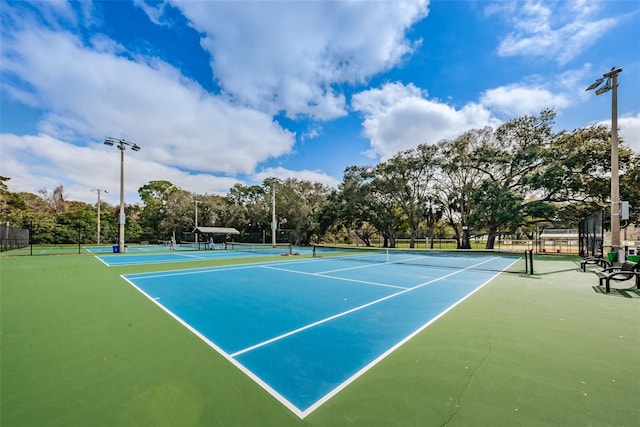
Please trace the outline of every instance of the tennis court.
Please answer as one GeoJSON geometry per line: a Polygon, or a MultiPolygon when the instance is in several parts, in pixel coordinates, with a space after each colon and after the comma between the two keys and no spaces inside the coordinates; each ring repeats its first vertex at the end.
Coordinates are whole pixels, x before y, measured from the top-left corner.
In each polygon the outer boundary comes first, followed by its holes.
{"type": "MultiPolygon", "coordinates": [[[[234,246],[229,245],[229,250],[220,249],[216,250],[182,250],[154,252],[142,252],[105,255],[98,255],[95,257],[108,266],[120,266],[144,264],[152,264],[197,261],[216,260],[265,256],[285,256],[292,255],[292,249],[290,245],[272,247],[268,245],[255,244],[253,245],[246,245],[234,244],[234,246]]],[[[295,254],[310,254],[312,250],[296,248],[295,254]]]]}
{"type": "MultiPolygon", "coordinates": [[[[480,270],[490,263],[495,270],[505,269],[518,259],[485,255],[473,258],[474,263],[458,269],[429,267],[386,262],[364,262],[352,259],[320,258],[288,262],[266,263],[245,266],[158,272],[124,275],[125,279],[253,379],[298,416],[303,418],[396,348],[494,278],[498,272],[480,270]]],[[[441,255],[438,261],[447,266],[447,260],[441,255]]]]}
{"type": "MultiPolygon", "coordinates": [[[[600,291],[595,274],[580,271],[578,257],[536,256],[535,274],[500,274],[484,286],[479,276],[492,277],[499,266],[478,265],[466,271],[451,267],[414,266],[393,256],[393,262],[372,263],[336,261],[337,272],[327,257],[313,259],[301,257],[239,258],[168,264],[133,264],[109,267],[91,255],[46,257],[0,257],[1,375],[0,423],[4,427],[152,425],[157,426],[359,426],[492,425],[499,426],[636,425],[640,411],[633,398],[640,392],[638,356],[640,292],[622,285],[609,294],[600,291]],[[460,287],[460,296],[474,294],[439,317],[433,314],[456,304],[448,291],[460,287]],[[127,276],[152,297],[146,296],[122,278],[127,276]],[[275,376],[292,379],[291,383],[278,382],[275,376]]],[[[508,269],[524,270],[520,261],[508,269]]]]}

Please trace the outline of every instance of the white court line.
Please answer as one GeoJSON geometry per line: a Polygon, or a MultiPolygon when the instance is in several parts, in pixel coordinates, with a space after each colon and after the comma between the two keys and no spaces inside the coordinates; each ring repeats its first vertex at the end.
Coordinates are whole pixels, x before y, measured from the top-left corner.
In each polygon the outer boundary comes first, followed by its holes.
{"type": "Polygon", "coordinates": [[[373,301],[334,315],[293,330],[246,348],[231,354],[230,357],[235,357],[283,339],[314,327],[363,309],[417,289],[460,273],[490,261],[495,258],[484,261],[468,267],[428,281],[387,296],[378,299],[373,301]]]}
{"type": "Polygon", "coordinates": [[[373,360],[338,386],[332,390],[302,412],[301,419],[307,416],[348,386],[365,373],[393,352],[443,316],[461,303],[475,293],[492,281],[499,272],[495,272],[497,273],[466,295],[454,303],[403,339],[373,360]]]}
{"type": "MultiPolygon", "coordinates": [[[[269,265],[282,265],[295,264],[297,265],[305,263],[326,261],[327,260],[309,259],[299,259],[301,260],[285,261],[278,261],[262,262],[246,263],[230,266],[217,266],[192,268],[185,270],[171,270],[161,273],[153,272],[135,273],[127,274],[128,277],[139,279],[146,279],[150,278],[174,276],[194,274],[198,274],[221,271],[245,269],[249,269],[269,265]]],[[[228,259],[226,258],[213,258],[213,260],[222,259],[228,259]]]]}
{"type": "Polygon", "coordinates": [[[155,298],[143,290],[122,274],[122,278],[161,309],[212,348],[270,394],[301,419],[304,417],[303,412],[289,401],[283,396],[250,370],[233,358],[227,353],[201,333],[166,307],[155,298]]]}
{"type": "MultiPolygon", "coordinates": [[[[345,281],[366,284],[383,287],[386,287],[400,289],[407,289],[407,286],[400,286],[387,284],[383,283],[366,281],[362,280],[352,279],[325,275],[325,272],[321,272],[313,273],[287,269],[280,268],[273,266],[267,265],[263,265],[262,268],[292,273],[296,274],[313,276],[327,278],[341,281],[345,281]]],[[[343,271],[341,270],[334,270],[328,272],[343,271]]],[[[348,270],[347,268],[342,270],[348,270]]]]}
{"type": "MultiPolygon", "coordinates": [[[[478,287],[439,314],[368,364],[321,398],[305,410],[300,409],[241,363],[235,357],[242,353],[258,347],[257,345],[230,355],[224,351],[205,336],[163,305],[153,297],[134,284],[131,280],[136,280],[142,277],[135,274],[121,275],[122,278],[164,311],[184,326],[255,382],[281,403],[299,418],[303,419],[322,405],[395,350],[470,296],[491,281],[497,273],[478,287]]],[[[261,267],[265,263],[254,263],[224,268],[206,267],[195,269],[191,273],[197,273],[261,267]]],[[[392,295],[396,296],[464,271],[483,263],[479,263],[462,270],[453,272],[447,275],[402,291],[392,295]]],[[[316,261],[291,261],[280,265],[299,262],[315,262],[316,261]]],[[[275,342],[274,338],[268,342],[275,342]]],[[[340,315],[332,316],[334,319],[340,315]]],[[[314,323],[318,325],[323,321],[314,323]]],[[[157,275],[147,277],[158,277],[157,275]]],[[[303,330],[300,328],[295,331],[303,330]]]]}

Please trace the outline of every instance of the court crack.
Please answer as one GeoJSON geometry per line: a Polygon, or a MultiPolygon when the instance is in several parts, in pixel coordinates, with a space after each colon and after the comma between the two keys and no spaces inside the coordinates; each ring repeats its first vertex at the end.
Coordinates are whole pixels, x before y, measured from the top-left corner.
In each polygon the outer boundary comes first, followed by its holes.
{"type": "Polygon", "coordinates": [[[486,328],[489,332],[489,336],[487,342],[488,350],[483,359],[476,369],[474,369],[470,376],[466,384],[456,398],[455,410],[453,412],[445,421],[440,427],[444,427],[448,425],[458,414],[461,408],[461,403],[465,394],[470,387],[474,379],[476,374],[484,367],[492,351],[492,331],[486,328]]]}

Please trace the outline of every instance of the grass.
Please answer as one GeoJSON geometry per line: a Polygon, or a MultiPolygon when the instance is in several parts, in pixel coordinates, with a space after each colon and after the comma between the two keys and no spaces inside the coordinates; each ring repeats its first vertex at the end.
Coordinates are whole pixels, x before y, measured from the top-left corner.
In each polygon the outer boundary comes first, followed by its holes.
{"type": "Polygon", "coordinates": [[[303,420],[296,417],[241,372],[121,279],[120,274],[214,265],[213,261],[108,268],[87,254],[61,256],[0,258],[0,423],[3,427],[58,426],[432,426],[502,425],[507,426],[635,426],[640,415],[637,397],[640,392],[640,294],[631,288],[605,294],[592,287],[598,283],[593,273],[580,273],[576,257],[538,257],[535,276],[503,274],[411,340],[303,420]]]}

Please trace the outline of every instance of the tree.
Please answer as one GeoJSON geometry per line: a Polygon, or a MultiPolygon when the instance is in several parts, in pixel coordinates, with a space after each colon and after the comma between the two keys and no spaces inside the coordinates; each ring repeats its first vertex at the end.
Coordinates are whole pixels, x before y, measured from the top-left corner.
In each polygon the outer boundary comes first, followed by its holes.
{"type": "Polygon", "coordinates": [[[379,177],[378,183],[384,186],[389,197],[394,201],[405,216],[411,234],[410,247],[414,249],[420,223],[425,217],[425,210],[431,190],[432,181],[435,174],[437,163],[436,159],[437,147],[424,144],[420,144],[417,148],[398,153],[386,162],[381,163],[376,169],[379,177]]]}
{"type": "MultiPolygon", "coordinates": [[[[318,217],[329,193],[328,188],[322,184],[293,178],[289,178],[282,181],[276,181],[272,179],[265,180],[264,184],[265,190],[276,186],[276,220],[280,227],[293,230],[295,235],[290,237],[291,243],[297,244],[308,244],[312,236],[318,232],[319,228],[318,217]]],[[[266,194],[272,195],[271,190],[266,194]]]]}
{"type": "Polygon", "coordinates": [[[490,231],[486,245],[487,250],[494,248],[495,238],[498,230],[513,232],[523,221],[523,213],[521,209],[523,201],[522,197],[490,180],[486,180],[477,188],[473,192],[470,199],[472,208],[468,218],[470,223],[475,227],[486,229],[490,231]]]}
{"type": "Polygon", "coordinates": [[[227,201],[227,212],[228,218],[226,222],[228,225],[249,233],[260,233],[264,230],[269,229],[270,219],[269,215],[270,209],[266,199],[267,190],[263,187],[258,185],[246,186],[238,183],[233,186],[226,197],[227,201]]]}
{"type": "Polygon", "coordinates": [[[391,194],[395,186],[391,176],[379,172],[380,167],[375,167],[369,172],[373,178],[371,185],[371,207],[369,219],[370,223],[382,234],[384,240],[383,247],[395,248],[397,236],[398,232],[407,228],[407,223],[403,212],[396,202],[396,198],[391,194]]]}
{"type": "MultiPolygon", "coordinates": [[[[480,145],[473,150],[471,166],[483,174],[483,182],[487,180],[493,184],[485,187],[484,191],[490,191],[495,200],[491,203],[484,206],[486,212],[483,219],[479,225],[485,224],[488,228],[487,248],[491,250],[500,223],[506,221],[509,225],[523,219],[520,210],[526,211],[525,195],[530,194],[532,190],[531,181],[543,165],[548,148],[553,138],[552,126],[556,113],[550,109],[544,109],[538,116],[526,115],[512,119],[501,125],[488,138],[483,138],[480,145]],[[524,203],[519,209],[506,209],[498,204],[506,197],[511,201],[520,200],[524,203]],[[498,191],[496,187],[500,187],[503,191],[498,191]],[[510,211],[511,217],[505,217],[510,211]]],[[[475,216],[478,220],[481,216],[475,216]]],[[[546,207],[551,208],[551,204],[546,207]]]]}
{"type": "MultiPolygon", "coordinates": [[[[568,132],[564,131],[556,135],[545,154],[543,164],[531,178],[530,183],[532,190],[539,194],[540,200],[554,204],[553,217],[549,216],[543,218],[574,224],[592,213],[609,204],[611,163],[610,132],[606,126],[597,125],[568,132]]],[[[633,195],[633,188],[638,185],[627,185],[634,181],[626,178],[632,177],[634,165],[631,151],[621,143],[619,150],[621,197],[628,191],[633,195]]]]}
{"type": "Polygon", "coordinates": [[[66,206],[65,201],[68,195],[64,193],[64,189],[62,184],[60,184],[50,193],[45,189],[38,190],[40,195],[47,205],[50,212],[54,214],[61,214],[66,210],[66,206]]]}
{"type": "Polygon", "coordinates": [[[489,127],[479,130],[473,130],[466,132],[454,140],[445,140],[438,143],[440,172],[436,177],[435,193],[436,204],[440,206],[442,211],[442,216],[454,231],[458,249],[470,249],[469,218],[472,203],[471,198],[473,193],[481,184],[484,176],[481,170],[477,168],[473,158],[474,152],[491,137],[493,130],[489,127]]]}
{"type": "Polygon", "coordinates": [[[180,190],[170,182],[165,180],[155,180],[148,183],[139,188],[138,193],[143,202],[144,206],[140,215],[140,224],[142,231],[147,237],[151,236],[155,239],[161,239],[165,231],[161,227],[164,216],[166,212],[168,202],[172,194],[180,190]]]}
{"type": "Polygon", "coordinates": [[[24,222],[24,216],[27,211],[28,207],[21,193],[14,193],[9,191],[6,183],[11,178],[0,176],[0,221],[6,225],[20,228],[27,226],[24,222]]]}
{"type": "Polygon", "coordinates": [[[630,157],[624,172],[620,180],[620,188],[621,200],[629,201],[631,206],[629,223],[632,224],[640,225],[640,153],[633,153],[630,157]]]}
{"type": "Polygon", "coordinates": [[[354,231],[357,237],[363,241],[366,246],[371,246],[371,238],[377,230],[369,222],[374,204],[374,200],[372,192],[372,176],[370,167],[352,166],[345,169],[342,182],[338,190],[331,193],[326,204],[321,208],[320,232],[324,233],[330,227],[342,227],[348,231],[354,231]]]}

